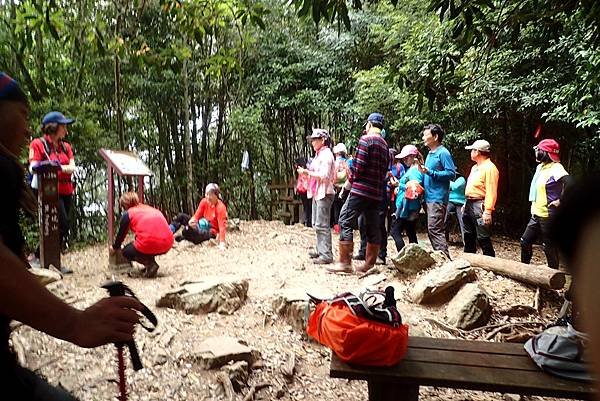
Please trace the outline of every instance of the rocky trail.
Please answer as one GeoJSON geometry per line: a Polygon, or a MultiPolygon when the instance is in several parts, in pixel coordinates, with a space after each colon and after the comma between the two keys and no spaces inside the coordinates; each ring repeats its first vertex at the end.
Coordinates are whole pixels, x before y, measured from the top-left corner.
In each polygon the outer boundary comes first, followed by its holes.
{"type": "MultiPolygon", "coordinates": [[[[328,274],[324,269],[311,263],[306,252],[314,241],[314,232],[299,225],[286,226],[279,222],[240,222],[240,230],[228,233],[228,247],[223,253],[209,243],[198,246],[183,241],[167,254],[158,258],[160,267],[158,279],[130,278],[125,271],[109,270],[106,245],[99,245],[71,252],[63,257],[63,263],[74,269],[76,273],[48,286],[54,293],[78,308],[83,308],[106,295],[99,285],[112,278],[123,280],[159,318],[158,329],[151,333],[138,328],[136,340],[145,369],[134,373],[128,360],[127,379],[130,400],[275,400],[367,400],[367,389],[364,383],[330,379],[328,375],[330,351],[306,337],[302,329],[305,312],[305,292],[327,295],[370,287],[395,286],[399,309],[412,335],[513,341],[538,331],[546,324],[554,321],[562,301],[560,291],[541,290],[484,270],[472,268],[468,274],[459,273],[482,290],[491,305],[483,327],[459,328],[451,316],[454,300],[430,305],[416,303],[420,298],[415,293],[416,283],[438,268],[432,266],[414,274],[400,274],[388,257],[388,265],[379,268],[380,272],[363,278],[328,274]]],[[[82,400],[114,400],[117,394],[117,363],[115,346],[107,346],[95,349],[83,349],[19,325],[13,335],[26,365],[47,377],[51,383],[63,386],[82,400]]],[[[513,400],[538,398],[430,388],[421,388],[421,400],[513,400]]],[[[497,256],[518,260],[519,243],[498,237],[495,241],[497,256]]],[[[543,254],[537,247],[534,263],[543,263],[543,254]]],[[[450,247],[453,258],[460,258],[460,248],[450,247]]],[[[389,240],[389,255],[396,255],[393,241],[389,240]]],[[[427,244],[426,234],[419,234],[419,240],[427,244]]]]}

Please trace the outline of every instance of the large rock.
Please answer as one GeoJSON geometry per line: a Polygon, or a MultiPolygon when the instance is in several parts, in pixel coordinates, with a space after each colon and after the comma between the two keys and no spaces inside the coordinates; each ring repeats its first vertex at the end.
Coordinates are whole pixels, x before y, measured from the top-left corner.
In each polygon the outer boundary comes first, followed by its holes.
{"type": "Polygon", "coordinates": [[[223,314],[231,314],[241,307],[247,297],[247,293],[249,285],[247,280],[231,280],[220,278],[208,278],[201,281],[183,283],[181,287],[162,296],[155,304],[159,307],[167,307],[182,310],[190,314],[195,314],[217,312],[223,314]]]}
{"type": "Polygon", "coordinates": [[[476,278],[476,274],[473,268],[471,268],[470,263],[462,259],[458,259],[451,262],[448,262],[441,267],[431,271],[417,280],[411,290],[410,295],[413,302],[422,304],[433,303],[442,303],[450,299],[455,292],[463,285],[468,282],[472,281],[476,278]]]}
{"type": "Polygon", "coordinates": [[[446,312],[446,319],[449,324],[460,329],[468,330],[485,325],[489,320],[491,313],[491,308],[488,295],[475,283],[469,283],[464,286],[449,303],[446,312]]]}
{"type": "MultiPolygon", "coordinates": [[[[272,302],[272,307],[275,313],[282,318],[296,330],[300,332],[304,332],[307,324],[309,314],[315,307],[310,303],[306,290],[302,289],[284,289],[277,295],[272,302]]],[[[330,298],[332,295],[328,290],[322,289],[314,289],[309,291],[312,296],[322,299],[330,298]]]]}
{"type": "Polygon", "coordinates": [[[281,317],[296,330],[303,331],[306,327],[309,311],[310,313],[310,305],[308,296],[305,291],[297,289],[287,289],[276,296],[272,303],[272,307],[275,313],[281,317]]]}
{"type": "Polygon", "coordinates": [[[41,285],[45,286],[54,282],[58,281],[62,279],[62,275],[55,271],[49,269],[39,268],[32,268],[28,271],[34,275],[36,279],[41,285]]]}
{"type": "Polygon", "coordinates": [[[394,266],[402,273],[412,274],[428,268],[433,265],[435,261],[427,250],[418,244],[407,244],[392,260],[394,266]]]}
{"type": "Polygon", "coordinates": [[[209,369],[218,368],[230,362],[245,361],[249,364],[252,364],[254,360],[252,349],[246,345],[241,343],[238,339],[226,336],[210,337],[193,347],[188,354],[188,358],[201,367],[205,369],[209,369]]]}

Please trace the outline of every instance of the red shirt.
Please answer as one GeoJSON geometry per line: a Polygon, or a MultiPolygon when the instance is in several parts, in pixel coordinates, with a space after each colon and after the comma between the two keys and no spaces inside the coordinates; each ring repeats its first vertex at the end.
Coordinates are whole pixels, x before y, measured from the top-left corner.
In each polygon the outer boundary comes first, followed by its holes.
{"type": "Polygon", "coordinates": [[[140,204],[127,210],[130,222],[130,228],[135,234],[134,247],[141,252],[150,255],[164,254],[171,249],[174,240],[173,235],[165,218],[159,210],[145,204],[140,204]]]}
{"type": "Polygon", "coordinates": [[[220,243],[225,241],[225,239],[227,216],[227,212],[225,204],[219,199],[215,205],[213,205],[204,197],[200,202],[198,207],[193,217],[198,222],[202,217],[209,221],[211,228],[210,232],[215,235],[218,234],[220,243]]]}
{"type": "MultiPolygon", "coordinates": [[[[73,151],[70,144],[64,141],[60,141],[58,145],[55,146],[48,135],[43,135],[49,149],[48,153],[41,138],[36,138],[31,142],[29,152],[29,161],[43,161],[52,160],[60,162],[61,165],[69,165],[71,159],[74,159],[73,151]]],[[[59,171],[58,174],[58,189],[59,195],[72,195],[74,191],[74,186],[71,177],[72,174],[59,171]]]]}

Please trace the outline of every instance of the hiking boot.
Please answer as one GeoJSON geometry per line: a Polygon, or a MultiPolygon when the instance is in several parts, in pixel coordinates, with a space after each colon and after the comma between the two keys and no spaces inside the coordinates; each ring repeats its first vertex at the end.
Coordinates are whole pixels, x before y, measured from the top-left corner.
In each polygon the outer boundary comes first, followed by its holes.
{"type": "Polygon", "coordinates": [[[329,264],[333,263],[333,260],[331,259],[326,259],[322,257],[319,256],[313,260],[313,263],[319,265],[329,264]]]}
{"type": "Polygon", "coordinates": [[[144,277],[149,278],[153,278],[157,277],[157,272],[159,268],[159,265],[155,262],[157,261],[153,261],[150,265],[146,267],[146,271],[145,272],[144,277]]]}
{"type": "Polygon", "coordinates": [[[367,243],[366,255],[364,264],[363,264],[356,268],[356,272],[361,274],[365,273],[375,266],[375,265],[380,248],[380,244],[367,243]]]}
{"type": "Polygon", "coordinates": [[[339,240],[339,262],[333,266],[327,267],[326,271],[333,273],[353,273],[352,264],[352,259],[351,257],[353,249],[353,241],[343,241],[339,240]]]}
{"type": "Polygon", "coordinates": [[[179,235],[175,235],[174,238],[174,239],[176,242],[180,242],[183,241],[184,238],[183,237],[180,233],[179,235]]]}
{"type": "Polygon", "coordinates": [[[378,265],[386,265],[386,261],[385,257],[377,257],[375,264],[378,265]]]}
{"type": "Polygon", "coordinates": [[[357,254],[353,256],[352,257],[353,260],[357,260],[364,261],[365,259],[365,255],[363,254],[357,253],[359,254],[357,254]]]}
{"type": "Polygon", "coordinates": [[[308,252],[308,256],[312,259],[320,258],[319,257],[319,253],[313,250],[311,250],[308,252]]]}

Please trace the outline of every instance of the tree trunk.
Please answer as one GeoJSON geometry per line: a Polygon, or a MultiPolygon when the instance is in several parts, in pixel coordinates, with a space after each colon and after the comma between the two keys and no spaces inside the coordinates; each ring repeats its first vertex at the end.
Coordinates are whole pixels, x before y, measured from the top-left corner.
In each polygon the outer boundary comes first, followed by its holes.
{"type": "MultiPolygon", "coordinates": [[[[123,117],[122,96],[121,69],[119,51],[119,46],[117,45],[115,50],[114,61],[115,96],[116,117],[117,127],[117,133],[120,150],[125,150],[124,127],[123,117]]],[[[117,10],[117,15],[115,31],[115,36],[117,39],[117,43],[120,37],[122,22],[122,14],[121,10],[117,10]]]]}
{"type": "Polygon", "coordinates": [[[193,192],[194,184],[194,180],[192,164],[192,158],[190,134],[190,104],[188,86],[188,60],[184,58],[182,71],[184,91],[183,95],[184,99],[183,111],[184,139],[184,149],[186,172],[186,210],[193,211],[193,204],[194,196],[193,192]]]}
{"type": "Polygon", "coordinates": [[[542,265],[530,265],[510,260],[477,254],[463,253],[460,257],[471,263],[472,266],[481,268],[520,281],[540,287],[548,289],[562,289],[565,284],[565,274],[558,270],[552,269],[542,265]]]}

